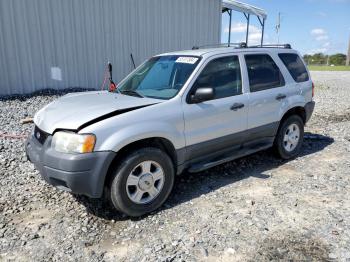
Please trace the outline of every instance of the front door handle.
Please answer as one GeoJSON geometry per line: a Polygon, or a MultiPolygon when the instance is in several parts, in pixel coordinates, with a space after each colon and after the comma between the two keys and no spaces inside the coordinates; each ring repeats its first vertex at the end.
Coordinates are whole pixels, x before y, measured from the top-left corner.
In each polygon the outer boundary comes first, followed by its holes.
{"type": "Polygon", "coordinates": [[[279,94],[276,96],[276,100],[282,100],[286,98],[286,95],[284,94],[279,94]]]}
{"type": "Polygon", "coordinates": [[[244,104],[242,103],[234,103],[231,107],[230,109],[234,111],[238,111],[236,110],[240,109],[244,107],[244,104]]]}

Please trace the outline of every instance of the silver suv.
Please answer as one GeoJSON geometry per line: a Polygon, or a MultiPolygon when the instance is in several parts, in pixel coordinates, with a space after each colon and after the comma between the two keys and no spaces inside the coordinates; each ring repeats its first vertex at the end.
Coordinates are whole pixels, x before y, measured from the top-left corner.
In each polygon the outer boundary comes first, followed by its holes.
{"type": "Polygon", "coordinates": [[[200,49],[168,53],[152,57],[137,68],[120,83],[115,91],[102,91],[68,94],[58,99],[40,110],[34,117],[35,129],[26,142],[26,154],[49,184],[76,194],[81,194],[94,198],[101,198],[105,193],[116,209],[130,216],[139,216],[159,208],[169,196],[174,184],[174,176],[185,171],[198,172],[220,164],[274,146],[278,155],[284,159],[290,159],[297,155],[302,145],[304,128],[314,109],[313,94],[313,85],[306,67],[299,54],[288,46],[282,47],[228,48],[200,49]]]}

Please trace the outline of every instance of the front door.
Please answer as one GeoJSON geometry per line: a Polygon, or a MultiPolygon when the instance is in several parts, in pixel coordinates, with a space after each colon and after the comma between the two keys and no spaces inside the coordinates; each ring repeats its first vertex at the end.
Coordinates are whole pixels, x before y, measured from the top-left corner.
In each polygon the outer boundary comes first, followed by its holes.
{"type": "Polygon", "coordinates": [[[214,99],[199,103],[190,103],[185,97],[183,100],[183,106],[185,125],[185,129],[187,160],[195,159],[221,150],[238,146],[243,142],[245,134],[244,132],[247,128],[248,99],[248,95],[242,92],[242,80],[240,63],[237,55],[226,55],[224,56],[212,58],[204,67],[197,78],[187,97],[194,93],[197,88],[204,87],[213,87],[215,94],[214,99]]]}

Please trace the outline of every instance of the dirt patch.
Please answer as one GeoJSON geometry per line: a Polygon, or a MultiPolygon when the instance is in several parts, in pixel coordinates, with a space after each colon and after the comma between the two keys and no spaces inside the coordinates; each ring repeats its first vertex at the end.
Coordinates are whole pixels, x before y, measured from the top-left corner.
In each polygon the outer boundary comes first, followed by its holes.
{"type": "Polygon", "coordinates": [[[350,121],[350,111],[345,112],[340,114],[320,115],[316,115],[316,116],[319,120],[323,122],[334,123],[338,123],[350,121]]]}
{"type": "Polygon", "coordinates": [[[263,240],[258,249],[255,255],[250,261],[281,261],[279,260],[288,261],[329,261],[329,257],[330,249],[326,243],[320,239],[303,235],[299,235],[292,233],[280,232],[279,234],[275,234],[275,236],[285,236],[281,238],[268,238],[263,240]]]}
{"type": "Polygon", "coordinates": [[[26,262],[28,261],[29,262],[30,260],[25,254],[16,252],[8,252],[10,253],[6,253],[0,254],[0,260],[1,262],[4,261],[13,262],[17,261],[26,262]]]}
{"type": "Polygon", "coordinates": [[[15,217],[12,221],[14,224],[18,225],[19,228],[28,228],[34,230],[35,230],[46,224],[50,221],[53,216],[53,212],[47,209],[38,209],[30,212],[21,214],[15,217]]]}
{"type": "Polygon", "coordinates": [[[98,250],[101,252],[105,254],[103,258],[107,261],[120,261],[127,260],[127,259],[130,255],[131,254],[136,253],[141,248],[140,244],[133,240],[126,242],[121,243],[117,241],[111,237],[107,237],[103,239],[97,244],[89,247],[85,250],[87,258],[94,250],[98,250]]]}

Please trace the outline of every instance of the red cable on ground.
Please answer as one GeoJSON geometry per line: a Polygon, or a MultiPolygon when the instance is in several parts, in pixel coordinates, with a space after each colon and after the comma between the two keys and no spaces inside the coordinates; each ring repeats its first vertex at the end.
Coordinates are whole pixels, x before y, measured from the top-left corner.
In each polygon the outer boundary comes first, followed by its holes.
{"type": "Polygon", "coordinates": [[[0,138],[4,138],[7,139],[5,138],[14,139],[25,139],[27,138],[29,134],[22,134],[16,135],[18,134],[12,134],[0,133],[0,138]]]}

